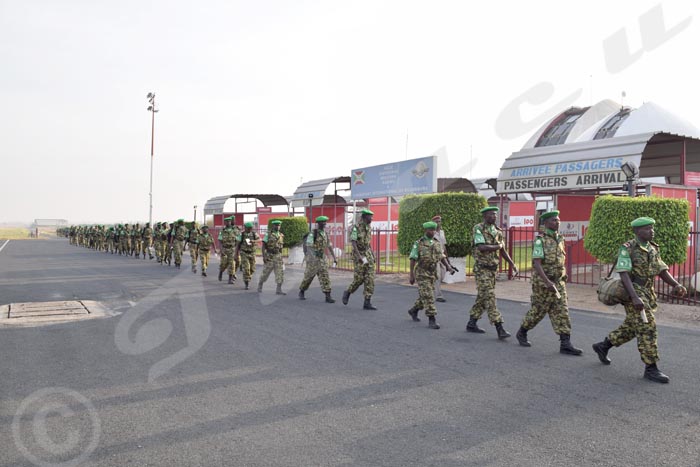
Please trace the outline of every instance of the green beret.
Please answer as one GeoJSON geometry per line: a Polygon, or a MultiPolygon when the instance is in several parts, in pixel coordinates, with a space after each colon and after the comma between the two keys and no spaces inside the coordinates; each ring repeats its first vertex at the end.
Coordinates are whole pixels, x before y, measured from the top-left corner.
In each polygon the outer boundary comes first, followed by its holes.
{"type": "Polygon", "coordinates": [[[429,222],[426,222],[421,226],[425,229],[436,229],[437,227],[437,223],[432,221],[427,221],[429,222]]]}
{"type": "Polygon", "coordinates": [[[182,219],[177,219],[179,220],[175,221],[179,223],[182,222],[184,223],[184,219],[180,218],[182,219]]]}
{"type": "Polygon", "coordinates": [[[492,211],[498,212],[499,210],[499,208],[495,206],[488,206],[486,207],[481,209],[480,212],[481,213],[483,214],[487,212],[492,211]]]}
{"type": "Polygon", "coordinates": [[[319,216],[316,218],[316,222],[326,222],[330,219],[326,216],[325,216],[321,215],[323,216],[319,216]]]}
{"type": "Polygon", "coordinates": [[[204,225],[200,228],[204,229],[208,229],[209,227],[209,226],[205,224],[206,225],[204,225]]]}
{"type": "Polygon", "coordinates": [[[229,220],[227,221],[233,220],[233,216],[230,216],[223,219],[225,221],[229,220]]]}
{"type": "Polygon", "coordinates": [[[244,227],[249,228],[251,228],[255,225],[251,222],[245,222],[244,225],[244,227]]]}
{"type": "Polygon", "coordinates": [[[365,208],[361,212],[362,215],[374,215],[373,211],[370,210],[365,208]]]}
{"type": "Polygon", "coordinates": [[[559,215],[560,211],[556,210],[554,210],[552,211],[546,212],[541,215],[540,218],[542,220],[549,219],[547,218],[555,217],[559,215]]]}
{"type": "Polygon", "coordinates": [[[634,228],[641,227],[649,225],[653,225],[657,222],[652,218],[648,217],[639,217],[631,222],[631,226],[634,228]]]}
{"type": "Polygon", "coordinates": [[[282,221],[280,220],[273,220],[269,223],[272,225],[281,225],[282,223],[282,221]]]}

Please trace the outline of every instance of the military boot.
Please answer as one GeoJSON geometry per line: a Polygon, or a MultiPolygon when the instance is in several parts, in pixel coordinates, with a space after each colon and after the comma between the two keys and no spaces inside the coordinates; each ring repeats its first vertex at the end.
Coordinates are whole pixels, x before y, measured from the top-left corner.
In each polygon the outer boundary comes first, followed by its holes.
{"type": "Polygon", "coordinates": [[[516,334],[516,338],[521,346],[528,347],[532,346],[530,345],[532,344],[528,341],[527,334],[528,330],[521,326],[516,334]]]}
{"type": "Polygon", "coordinates": [[[257,291],[258,293],[262,293],[263,289],[263,283],[261,282],[259,282],[257,287],[257,291]]]}
{"type": "Polygon", "coordinates": [[[286,293],[282,291],[282,284],[277,284],[276,290],[276,294],[279,295],[287,295],[286,293]]]}
{"type": "Polygon", "coordinates": [[[222,281],[223,274],[223,270],[220,270],[218,276],[218,280],[221,281],[222,281]]]}
{"type": "Polygon", "coordinates": [[[471,317],[467,324],[466,329],[467,332],[478,333],[485,333],[485,330],[482,329],[478,327],[477,323],[477,319],[471,317]]]}
{"type": "Polygon", "coordinates": [[[349,300],[350,294],[351,293],[347,290],[346,289],[343,293],[342,298],[342,303],[345,305],[347,305],[349,300]]]}
{"type": "Polygon", "coordinates": [[[613,346],[607,336],[603,341],[597,343],[592,345],[593,350],[597,353],[599,359],[603,364],[607,365],[611,364],[611,360],[608,356],[608,352],[613,346]]]}
{"type": "Polygon", "coordinates": [[[569,355],[573,355],[577,356],[582,355],[583,351],[580,349],[573,346],[570,341],[570,334],[560,334],[560,353],[569,355]]]}
{"type": "Polygon", "coordinates": [[[232,275],[229,275],[228,278],[228,284],[234,284],[234,280],[232,275]]]}
{"type": "Polygon", "coordinates": [[[408,310],[408,313],[411,317],[414,322],[418,322],[421,321],[419,317],[418,316],[419,309],[414,306],[408,310]]]}
{"type": "Polygon", "coordinates": [[[195,274],[197,273],[197,269],[196,267],[192,267],[192,273],[195,274]]]}
{"type": "Polygon", "coordinates": [[[299,290],[298,298],[301,300],[305,300],[305,291],[303,289],[299,289],[299,290]]]}
{"type": "Polygon", "coordinates": [[[328,303],[335,303],[335,301],[331,296],[331,292],[325,292],[325,302],[328,303]]]}
{"type": "Polygon", "coordinates": [[[499,340],[502,340],[511,337],[511,336],[512,335],[503,328],[503,324],[502,322],[500,323],[496,323],[495,325],[497,333],[499,340]]]}
{"type": "Polygon", "coordinates": [[[244,281],[244,287],[245,285],[244,289],[246,290],[249,290],[249,283],[248,281],[244,281]]]}
{"type": "Polygon", "coordinates": [[[207,275],[206,271],[202,271],[201,275],[204,277],[207,277],[207,275]]]}
{"type": "Polygon", "coordinates": [[[429,316],[429,320],[428,327],[431,329],[436,329],[434,330],[440,329],[440,325],[436,322],[436,320],[434,316],[429,316]]]}
{"type": "Polygon", "coordinates": [[[368,310],[377,310],[377,308],[371,304],[371,298],[365,298],[364,302],[363,309],[368,310]]]}
{"type": "Polygon", "coordinates": [[[669,383],[670,379],[667,375],[663,374],[657,367],[656,363],[651,364],[647,364],[644,374],[644,378],[648,379],[655,382],[662,383],[669,383]]]}

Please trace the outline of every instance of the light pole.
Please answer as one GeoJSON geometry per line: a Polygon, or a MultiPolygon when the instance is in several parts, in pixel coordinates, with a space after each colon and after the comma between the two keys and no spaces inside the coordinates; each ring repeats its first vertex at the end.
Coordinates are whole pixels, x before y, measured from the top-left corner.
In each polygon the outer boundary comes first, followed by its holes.
{"type": "Polygon", "coordinates": [[[152,114],[152,118],[151,149],[150,156],[151,154],[150,167],[150,177],[149,200],[149,222],[152,226],[153,192],[153,170],[154,148],[154,139],[155,117],[155,113],[159,111],[156,108],[155,97],[155,93],[149,92],[146,97],[150,105],[146,108],[152,114]]]}
{"type": "Polygon", "coordinates": [[[629,197],[635,197],[636,193],[636,189],[635,182],[637,177],[639,173],[637,166],[632,162],[626,162],[620,167],[626,177],[626,183],[625,188],[627,189],[629,197]]]}
{"type": "Polygon", "coordinates": [[[197,205],[194,205],[194,214],[193,221],[196,222],[197,205]]]}

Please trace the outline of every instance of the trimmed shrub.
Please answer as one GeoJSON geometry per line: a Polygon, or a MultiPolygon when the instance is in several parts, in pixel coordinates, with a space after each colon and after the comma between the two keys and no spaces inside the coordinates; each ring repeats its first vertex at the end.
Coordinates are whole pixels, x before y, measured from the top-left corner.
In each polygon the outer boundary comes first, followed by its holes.
{"type": "Polygon", "coordinates": [[[659,244],[662,258],[667,264],[677,264],[685,262],[689,229],[689,204],[686,200],[655,197],[627,197],[608,195],[596,198],[592,208],[590,223],[584,239],[584,248],[600,261],[611,263],[615,261],[621,244],[633,238],[634,234],[630,222],[639,217],[653,217],[656,221],[654,242],[659,244]]]}
{"type": "MultiPolygon", "coordinates": [[[[284,235],[284,247],[293,247],[300,244],[304,235],[309,231],[308,221],[307,221],[306,217],[281,217],[279,218],[270,219],[270,221],[275,220],[279,220],[283,223],[280,226],[280,230],[284,235]]],[[[268,229],[271,227],[268,221],[268,229]]]]}
{"type": "Polygon", "coordinates": [[[398,245],[400,253],[408,255],[414,242],[425,234],[422,225],[438,214],[442,216],[442,224],[446,237],[446,247],[450,257],[463,257],[471,254],[472,246],[472,234],[473,226],[482,221],[483,217],[478,211],[488,205],[486,198],[478,194],[466,193],[438,193],[440,194],[410,195],[405,197],[400,201],[399,216],[398,245]]]}

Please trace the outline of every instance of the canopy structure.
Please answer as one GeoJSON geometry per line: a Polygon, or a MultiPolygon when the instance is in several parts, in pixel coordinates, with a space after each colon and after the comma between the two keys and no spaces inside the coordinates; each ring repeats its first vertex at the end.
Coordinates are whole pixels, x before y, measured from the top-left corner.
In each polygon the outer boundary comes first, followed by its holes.
{"type": "Polygon", "coordinates": [[[517,193],[550,193],[566,191],[596,192],[618,189],[630,178],[623,171],[623,165],[629,171],[630,164],[638,169],[638,177],[642,179],[659,178],[670,184],[687,184],[687,177],[698,177],[693,172],[700,172],[700,129],[653,103],[647,103],[636,109],[621,106],[609,100],[604,100],[591,107],[567,109],[542,126],[519,151],[507,158],[500,171],[496,190],[498,194],[517,193]]]}
{"type": "Polygon", "coordinates": [[[204,215],[209,215],[222,214],[224,211],[224,206],[229,199],[234,198],[237,200],[244,200],[243,203],[251,202],[251,200],[258,200],[265,206],[288,206],[288,203],[284,196],[273,194],[234,194],[219,196],[209,199],[205,204],[204,209],[204,215]]]}
{"type": "Polygon", "coordinates": [[[292,207],[318,206],[324,204],[348,204],[347,200],[338,195],[338,191],[346,191],[350,191],[350,185],[351,177],[347,176],[340,176],[342,177],[328,178],[306,182],[299,186],[289,200],[292,207]],[[331,184],[334,186],[333,195],[324,195],[331,184]],[[347,187],[343,187],[339,190],[337,184],[347,184],[347,187]]]}

